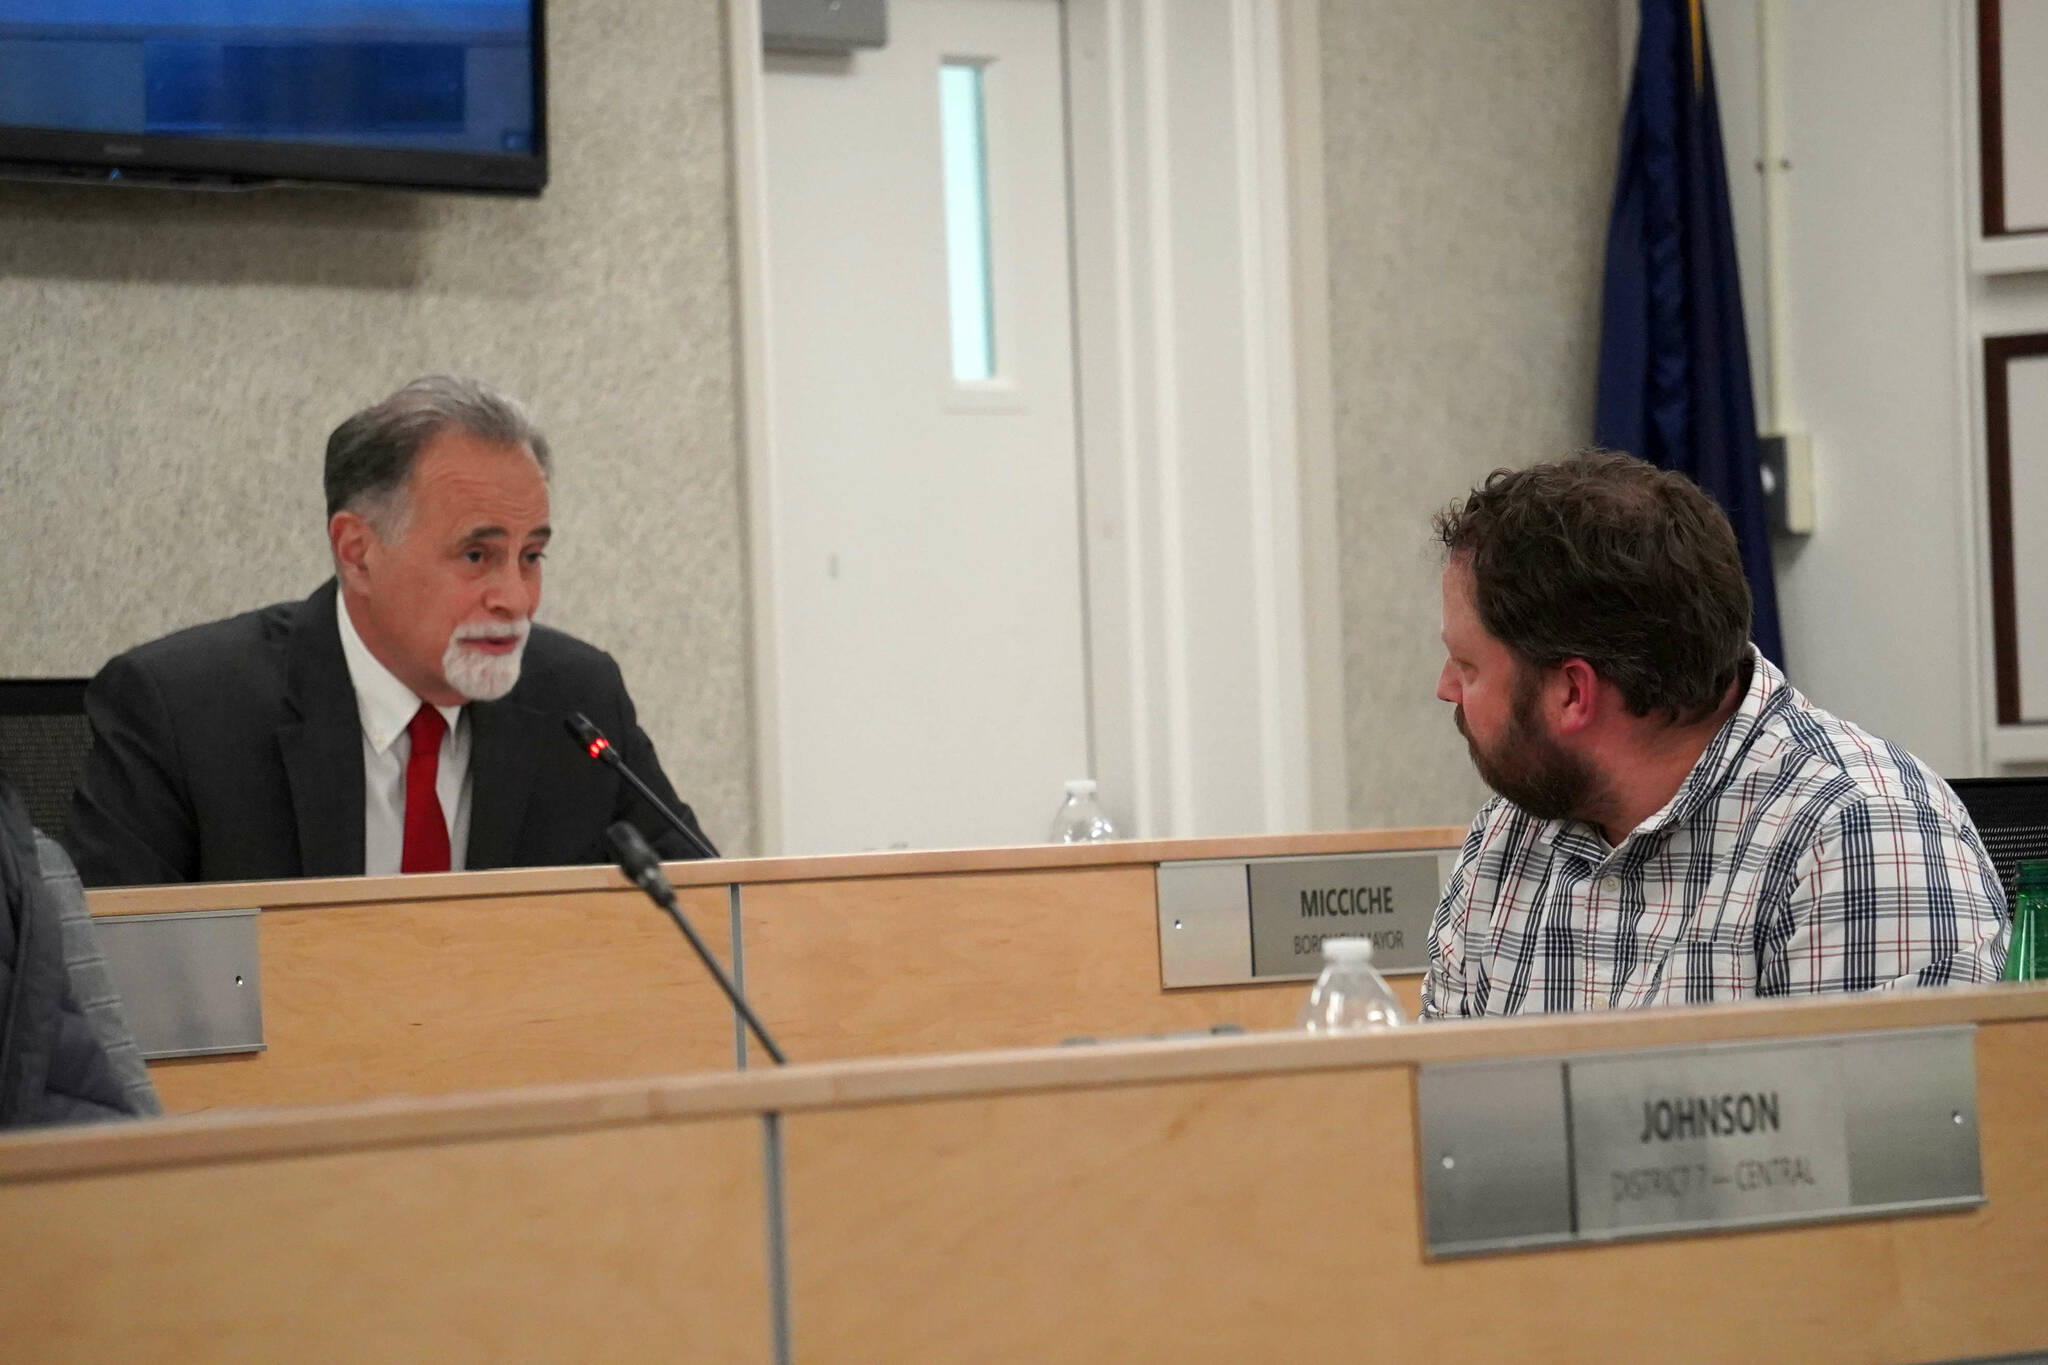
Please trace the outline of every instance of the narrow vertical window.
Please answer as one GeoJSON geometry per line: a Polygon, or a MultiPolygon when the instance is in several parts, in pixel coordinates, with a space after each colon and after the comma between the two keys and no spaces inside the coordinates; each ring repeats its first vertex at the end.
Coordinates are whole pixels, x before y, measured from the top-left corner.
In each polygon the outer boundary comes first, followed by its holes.
{"type": "Polygon", "coordinates": [[[955,382],[986,381],[994,378],[996,363],[990,254],[982,64],[950,61],[940,66],[942,147],[952,349],[952,371],[955,382]]]}

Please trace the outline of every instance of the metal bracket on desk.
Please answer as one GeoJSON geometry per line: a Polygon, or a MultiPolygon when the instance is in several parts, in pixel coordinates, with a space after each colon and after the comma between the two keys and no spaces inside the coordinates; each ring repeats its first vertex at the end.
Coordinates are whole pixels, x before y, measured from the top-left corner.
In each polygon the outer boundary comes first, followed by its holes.
{"type": "Polygon", "coordinates": [[[113,980],[121,994],[131,1031],[145,1059],[251,1052],[264,1050],[256,908],[94,917],[93,926],[113,980]]]}

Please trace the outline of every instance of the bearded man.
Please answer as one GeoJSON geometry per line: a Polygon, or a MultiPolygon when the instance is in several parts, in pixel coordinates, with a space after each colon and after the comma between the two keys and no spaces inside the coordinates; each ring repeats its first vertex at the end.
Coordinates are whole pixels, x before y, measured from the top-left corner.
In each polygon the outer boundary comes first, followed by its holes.
{"type": "Polygon", "coordinates": [[[613,741],[627,765],[695,826],[661,770],[611,657],[531,619],[540,602],[543,556],[550,539],[547,443],[516,402],[472,380],[430,375],[342,422],[327,442],[325,484],[334,578],[309,597],[183,631],[115,657],[92,682],[86,701],[95,741],[76,795],[66,841],[87,886],[330,876],[609,862],[603,830],[630,818],[666,858],[696,855],[610,768],[592,761],[563,728],[567,713],[586,712],[613,741]]]}
{"type": "Polygon", "coordinates": [[[1436,695],[1450,704],[1478,771],[1498,795],[1476,817],[1434,920],[1423,998],[1424,1017],[1477,1017],[1997,980],[2006,950],[2007,922],[2000,884],[1962,801],[1914,755],[1812,705],[1748,642],[1751,602],[1732,528],[1718,507],[1689,480],[1620,454],[1597,452],[1517,471],[1501,470],[1435,520],[1445,557],[1442,579],[1444,665],[1436,695]]]}

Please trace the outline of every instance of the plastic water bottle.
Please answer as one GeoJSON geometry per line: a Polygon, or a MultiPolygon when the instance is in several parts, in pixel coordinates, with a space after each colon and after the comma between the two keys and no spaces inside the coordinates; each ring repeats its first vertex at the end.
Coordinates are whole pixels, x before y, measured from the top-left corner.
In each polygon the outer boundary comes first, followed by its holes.
{"type": "Polygon", "coordinates": [[[1097,783],[1092,779],[1072,779],[1065,783],[1065,798],[1056,815],[1049,834],[1049,841],[1055,843],[1078,843],[1108,841],[1118,837],[1118,833],[1096,800],[1097,783]]]}
{"type": "Polygon", "coordinates": [[[1298,1026],[1311,1032],[1361,1031],[1402,1026],[1408,1021],[1386,981],[1372,965],[1373,945],[1370,939],[1357,937],[1326,937],[1322,945],[1325,965],[1299,1015],[1298,1026]]]}
{"type": "Polygon", "coordinates": [[[2013,921],[2003,979],[2010,981],[2038,981],[2048,975],[2048,937],[2048,861],[2026,860],[2021,863],[2017,874],[2013,921]]]}

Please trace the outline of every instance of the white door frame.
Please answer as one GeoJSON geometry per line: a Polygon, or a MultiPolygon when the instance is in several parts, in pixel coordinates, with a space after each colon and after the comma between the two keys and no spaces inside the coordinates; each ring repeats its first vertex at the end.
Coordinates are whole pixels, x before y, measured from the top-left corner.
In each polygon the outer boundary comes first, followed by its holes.
{"type": "MultiPolygon", "coordinates": [[[[1321,165],[1319,44],[1313,5],[1287,0],[1065,0],[1070,155],[1073,171],[1075,308],[1091,685],[1091,745],[1106,804],[1134,836],[1158,837],[1336,827],[1347,821],[1321,165]],[[1180,327],[1188,317],[1204,319],[1200,337],[1180,327]]],[[[783,852],[773,494],[776,472],[759,0],[727,0],[741,414],[749,521],[759,852],[783,852]]]]}

